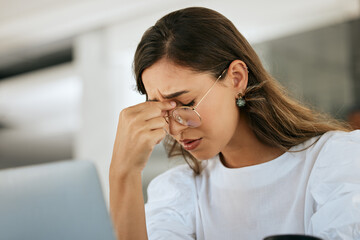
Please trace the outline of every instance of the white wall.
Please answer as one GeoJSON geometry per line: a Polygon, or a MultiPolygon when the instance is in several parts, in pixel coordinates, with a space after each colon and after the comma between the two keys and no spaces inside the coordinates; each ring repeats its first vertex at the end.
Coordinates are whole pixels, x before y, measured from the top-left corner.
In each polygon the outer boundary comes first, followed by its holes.
{"type": "Polygon", "coordinates": [[[79,126],[80,114],[79,116],[81,93],[82,89],[81,82],[76,76],[74,72],[74,68],[72,64],[66,64],[50,68],[43,70],[10,78],[0,81],[0,122],[7,127],[0,130],[0,168],[11,167],[67,159],[72,158],[72,150],[74,147],[74,136],[79,126]]]}

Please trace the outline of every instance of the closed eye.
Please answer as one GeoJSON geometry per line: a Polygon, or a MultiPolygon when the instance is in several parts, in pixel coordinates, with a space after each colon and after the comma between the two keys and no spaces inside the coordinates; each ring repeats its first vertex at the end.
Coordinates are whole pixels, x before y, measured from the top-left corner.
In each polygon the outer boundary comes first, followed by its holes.
{"type": "Polygon", "coordinates": [[[195,104],[195,100],[192,100],[191,102],[187,104],[183,104],[183,106],[191,107],[192,106],[195,104]]]}

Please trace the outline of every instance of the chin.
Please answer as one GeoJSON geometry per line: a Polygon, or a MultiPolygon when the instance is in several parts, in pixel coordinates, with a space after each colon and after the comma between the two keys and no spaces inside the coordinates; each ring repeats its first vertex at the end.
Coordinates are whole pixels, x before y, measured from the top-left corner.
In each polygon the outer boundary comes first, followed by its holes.
{"type": "Polygon", "coordinates": [[[210,159],[214,157],[218,154],[218,152],[214,153],[210,152],[204,152],[198,151],[200,152],[193,151],[195,152],[190,152],[190,154],[198,160],[201,161],[210,159]]]}

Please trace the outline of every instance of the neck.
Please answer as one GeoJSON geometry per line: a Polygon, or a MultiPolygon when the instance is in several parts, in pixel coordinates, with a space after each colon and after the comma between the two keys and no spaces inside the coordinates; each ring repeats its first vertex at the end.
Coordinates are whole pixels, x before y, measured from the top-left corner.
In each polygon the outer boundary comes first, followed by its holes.
{"type": "Polygon", "coordinates": [[[220,154],[221,160],[226,167],[231,168],[238,168],[255,165],[267,162],[273,160],[285,152],[278,148],[267,145],[260,141],[249,126],[248,120],[244,114],[240,114],[240,120],[237,127],[235,132],[232,138],[220,154]]]}

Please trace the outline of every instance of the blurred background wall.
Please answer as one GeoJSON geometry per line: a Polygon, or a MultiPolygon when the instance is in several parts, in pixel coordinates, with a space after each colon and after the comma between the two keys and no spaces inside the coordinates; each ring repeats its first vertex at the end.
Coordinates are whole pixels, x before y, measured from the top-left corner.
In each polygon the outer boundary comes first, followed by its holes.
{"type": "MultiPolygon", "coordinates": [[[[144,101],[144,97],[137,94],[131,67],[134,52],[143,32],[162,16],[171,11],[190,6],[204,6],[219,11],[231,20],[255,48],[268,70],[299,99],[340,119],[345,119],[347,112],[353,105],[360,104],[360,0],[307,0],[303,1],[287,0],[257,0],[249,1],[237,0],[209,1],[171,0],[137,0],[131,1],[115,0],[18,0],[8,1],[0,0],[0,169],[67,159],[85,159],[96,163],[103,186],[104,196],[108,197],[108,172],[119,112],[124,108],[144,101]]],[[[156,175],[177,164],[182,163],[180,159],[167,161],[163,148],[160,144],[155,149],[143,174],[144,192],[149,181],[156,175]]]]}

